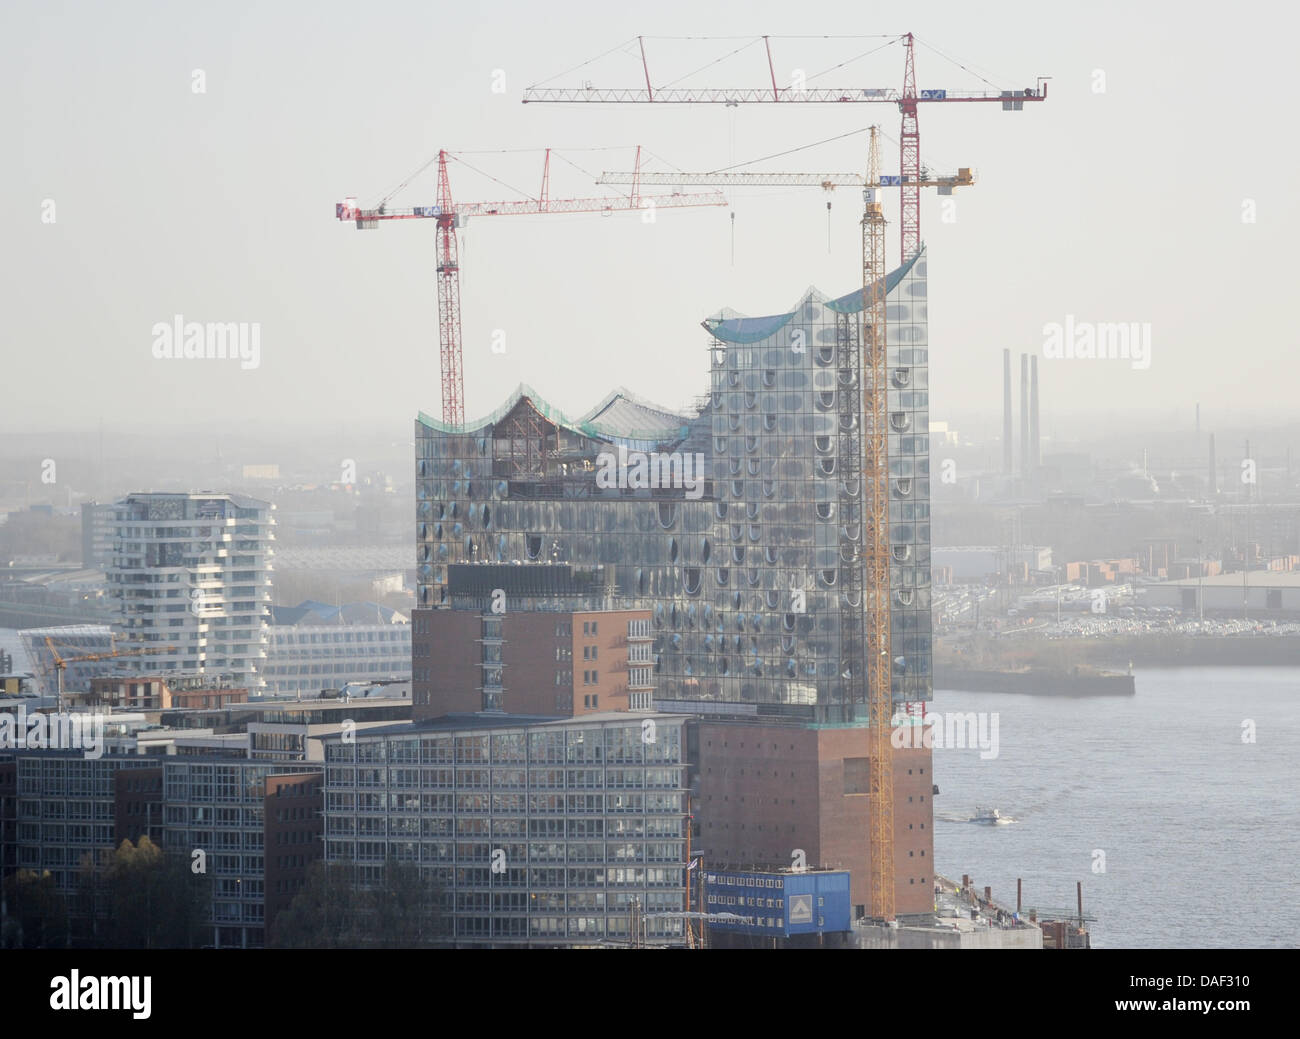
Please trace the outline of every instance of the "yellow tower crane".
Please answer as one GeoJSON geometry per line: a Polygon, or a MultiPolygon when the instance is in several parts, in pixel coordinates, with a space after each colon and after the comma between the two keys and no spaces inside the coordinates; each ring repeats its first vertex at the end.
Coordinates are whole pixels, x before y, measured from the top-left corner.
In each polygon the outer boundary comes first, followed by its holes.
{"type": "Polygon", "coordinates": [[[47,636],[44,641],[53,658],[53,665],[57,672],[57,709],[62,712],[64,688],[64,674],[68,663],[76,663],[107,660],[122,657],[163,653],[173,653],[177,651],[176,646],[146,647],[119,650],[115,648],[109,652],[80,655],[66,658],[60,655],[54,643],[55,636],[47,636]]]}
{"type": "Polygon", "coordinates": [[[864,539],[865,583],[864,595],[868,715],[870,748],[869,819],[871,867],[870,904],[872,918],[887,921],[895,919],[893,775],[891,729],[893,711],[890,600],[888,484],[886,290],[885,279],[885,222],[879,198],[879,154],[877,126],[871,130],[862,224],[864,303],[859,341],[862,350],[864,441],[864,539]]]}

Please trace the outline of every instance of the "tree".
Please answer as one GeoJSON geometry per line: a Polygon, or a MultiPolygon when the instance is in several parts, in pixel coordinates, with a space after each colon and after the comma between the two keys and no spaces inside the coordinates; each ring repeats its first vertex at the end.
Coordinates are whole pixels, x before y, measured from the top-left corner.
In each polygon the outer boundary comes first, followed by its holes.
{"type": "Polygon", "coordinates": [[[417,866],[402,863],[390,858],[385,865],[381,883],[369,892],[370,914],[369,936],[372,944],[382,948],[413,948],[432,945],[442,936],[444,920],[438,903],[439,889],[424,881],[417,866]]]}
{"type": "Polygon", "coordinates": [[[320,948],[356,948],[360,943],[361,937],[357,899],[359,894],[354,883],[355,870],[352,864],[317,860],[309,867],[306,881],[289,906],[280,912],[273,924],[270,943],[273,947],[297,949],[320,948]]]}
{"type": "Polygon", "coordinates": [[[38,872],[28,869],[20,869],[4,880],[3,892],[7,910],[0,945],[6,948],[66,948],[68,933],[68,908],[65,900],[57,889],[53,876],[49,871],[38,872]]]}
{"type": "Polygon", "coordinates": [[[309,869],[307,880],[289,907],[280,913],[272,928],[271,945],[281,948],[413,948],[435,946],[444,934],[445,919],[439,908],[439,889],[423,880],[417,867],[390,859],[385,866],[379,883],[366,888],[358,883],[356,867],[350,863],[316,861],[309,869]]]}
{"type": "Polygon", "coordinates": [[[111,948],[189,948],[195,945],[203,925],[208,894],[202,879],[192,873],[185,857],[167,854],[145,835],[134,845],[126,839],[106,862],[103,877],[108,911],[102,932],[104,946],[111,948]]]}

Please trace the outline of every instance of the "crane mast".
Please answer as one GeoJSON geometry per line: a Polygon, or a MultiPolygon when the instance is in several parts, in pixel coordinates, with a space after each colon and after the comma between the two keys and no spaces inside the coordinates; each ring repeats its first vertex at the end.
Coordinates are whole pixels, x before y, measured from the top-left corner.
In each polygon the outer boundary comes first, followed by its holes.
{"type": "Polygon", "coordinates": [[[901,261],[905,263],[920,250],[920,213],[918,181],[920,177],[920,142],[917,115],[917,97],[914,58],[914,43],[912,33],[905,36],[905,65],[903,95],[900,102],[901,120],[900,147],[901,204],[900,215],[901,243],[901,261]]]}
{"type": "Polygon", "coordinates": [[[456,230],[459,221],[453,204],[447,171],[446,154],[444,150],[439,152],[439,214],[437,220],[437,277],[440,341],[440,363],[443,421],[458,426],[464,423],[459,269],[456,230]]]}
{"type": "Polygon", "coordinates": [[[862,346],[864,451],[863,470],[865,494],[864,552],[866,586],[864,593],[868,716],[870,747],[869,819],[871,866],[871,916],[880,920],[893,920],[895,913],[893,846],[893,782],[891,725],[893,711],[890,606],[888,483],[886,286],[885,281],[885,221],[878,196],[879,154],[877,130],[872,126],[862,222],[864,303],[860,339],[862,346]]]}

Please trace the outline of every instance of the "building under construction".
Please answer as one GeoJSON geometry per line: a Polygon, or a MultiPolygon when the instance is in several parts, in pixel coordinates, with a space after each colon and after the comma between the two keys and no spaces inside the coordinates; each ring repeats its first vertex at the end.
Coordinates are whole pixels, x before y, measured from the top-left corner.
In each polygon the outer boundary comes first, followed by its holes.
{"type": "MultiPolygon", "coordinates": [[[[450,426],[423,415],[416,421],[418,601],[413,633],[414,709],[418,720],[445,713],[430,672],[458,648],[443,637],[441,619],[454,609],[475,609],[487,619],[501,611],[648,610],[655,709],[698,715],[688,759],[694,770],[695,847],[713,868],[788,867],[793,860],[851,871],[855,912],[865,914],[871,873],[864,603],[868,583],[863,456],[869,394],[860,339],[870,286],[830,299],[811,289],[793,308],[764,318],[722,313],[704,322],[710,345],[708,394],[698,412],[674,413],[619,390],[582,417],[568,417],[523,386],[489,418],[450,426]],[[489,567],[503,587],[472,592],[472,565],[489,567]],[[539,580],[547,566],[558,580],[539,580]]],[[[930,553],[926,256],[923,249],[885,277],[890,639],[892,694],[896,708],[931,699],[930,553]]],[[[901,917],[933,911],[933,855],[930,750],[897,750],[892,820],[896,913],[901,917]]],[[[510,711],[514,708],[484,647],[482,709],[510,711]]],[[[556,685],[578,689],[573,669],[600,674],[601,662],[556,659],[556,685]]]]}

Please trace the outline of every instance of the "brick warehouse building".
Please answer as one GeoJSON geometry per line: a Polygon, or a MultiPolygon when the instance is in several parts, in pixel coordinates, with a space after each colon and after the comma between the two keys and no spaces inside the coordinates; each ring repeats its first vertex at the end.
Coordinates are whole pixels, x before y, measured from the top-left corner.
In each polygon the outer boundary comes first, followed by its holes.
{"type": "MultiPolygon", "coordinates": [[[[417,589],[414,702],[433,716],[448,709],[441,672],[469,637],[488,653],[489,595],[504,593],[507,613],[648,610],[654,708],[704,716],[708,726],[794,728],[795,783],[816,785],[816,813],[793,812],[783,825],[800,827],[827,865],[832,855],[862,878],[869,860],[864,797],[856,789],[867,741],[863,610],[863,381],[859,360],[861,289],[832,300],[811,289],[790,311],[756,319],[720,314],[703,323],[711,338],[709,394],[698,410],[674,413],[619,390],[579,419],[568,417],[523,386],[490,417],[453,428],[422,415],[417,422],[417,589]],[[447,613],[467,612],[473,620],[449,620],[447,613]]],[[[900,710],[932,698],[931,664],[927,291],[925,252],[886,276],[893,698],[900,710]]],[[[897,758],[896,850],[908,865],[897,872],[896,906],[900,916],[931,912],[929,875],[912,864],[932,857],[931,819],[929,751],[915,751],[897,758]]],[[[750,822],[722,789],[722,812],[707,771],[700,773],[700,848],[712,861],[752,851],[750,822]]],[[[753,764],[697,759],[715,778],[753,764]]],[[[549,616],[533,639],[558,639],[556,618],[549,616]]],[[[768,847],[772,865],[788,865],[791,848],[768,847]]],[[[527,699],[502,694],[499,709],[519,711],[527,699]]],[[[478,703],[496,709],[480,676],[478,703]]],[[[508,657],[510,636],[503,622],[501,654],[508,657]]],[[[859,878],[853,902],[868,903],[859,878]]]]}
{"type": "MultiPolygon", "coordinates": [[[[851,899],[856,917],[864,916],[869,897],[870,851],[865,836],[868,831],[868,764],[863,727],[815,728],[789,724],[703,719],[688,728],[688,759],[692,764],[695,826],[693,846],[703,854],[710,868],[792,867],[797,852],[802,852],[805,866],[850,870],[851,899]]],[[[933,861],[933,779],[930,748],[895,750],[894,767],[895,878],[899,914],[921,915],[932,909],[933,861]]]]}

